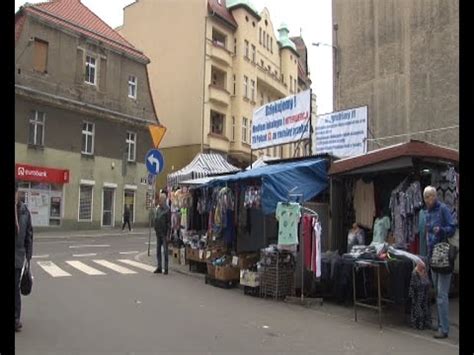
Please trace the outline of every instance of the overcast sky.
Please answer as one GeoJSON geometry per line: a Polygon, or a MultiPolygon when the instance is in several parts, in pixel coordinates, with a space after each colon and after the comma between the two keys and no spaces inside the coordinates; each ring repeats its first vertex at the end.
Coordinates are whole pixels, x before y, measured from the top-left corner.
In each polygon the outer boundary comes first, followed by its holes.
{"type": "MultiPolygon", "coordinates": [[[[332,48],[328,46],[311,46],[312,42],[332,43],[331,32],[331,0],[293,0],[289,1],[275,0],[251,0],[259,12],[266,6],[269,10],[276,31],[282,22],[286,23],[290,30],[290,36],[298,36],[301,32],[308,49],[309,70],[311,75],[313,92],[317,95],[318,114],[332,112],[332,48]]],[[[135,1],[133,0],[82,0],[83,4],[87,6],[113,28],[120,26],[123,21],[123,7],[135,1]]],[[[15,12],[27,1],[21,0],[15,0],[15,12]]],[[[44,2],[46,0],[29,0],[30,3],[44,2]]],[[[174,0],[178,1],[190,1],[188,0],[174,0]]]]}

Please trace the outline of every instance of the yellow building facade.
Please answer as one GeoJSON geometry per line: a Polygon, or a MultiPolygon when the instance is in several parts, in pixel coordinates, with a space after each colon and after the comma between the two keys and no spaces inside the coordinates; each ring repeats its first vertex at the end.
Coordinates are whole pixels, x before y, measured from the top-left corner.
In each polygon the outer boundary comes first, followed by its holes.
{"type": "MultiPolygon", "coordinates": [[[[217,152],[225,155],[231,163],[245,168],[250,162],[251,156],[250,140],[253,111],[264,104],[297,93],[311,84],[306,70],[302,70],[298,52],[294,43],[290,40],[288,28],[283,23],[276,32],[267,8],[259,13],[248,0],[196,0],[180,1],[158,0],[139,0],[124,8],[124,23],[118,30],[125,38],[147,53],[151,60],[149,67],[152,92],[155,100],[160,121],[168,129],[161,145],[165,160],[165,170],[158,180],[158,185],[165,185],[166,175],[181,168],[192,160],[197,152],[217,152]]],[[[283,158],[293,157],[295,150],[295,143],[253,152],[253,160],[262,155],[277,156],[283,158]]],[[[297,155],[304,154],[302,149],[297,155]]]]}

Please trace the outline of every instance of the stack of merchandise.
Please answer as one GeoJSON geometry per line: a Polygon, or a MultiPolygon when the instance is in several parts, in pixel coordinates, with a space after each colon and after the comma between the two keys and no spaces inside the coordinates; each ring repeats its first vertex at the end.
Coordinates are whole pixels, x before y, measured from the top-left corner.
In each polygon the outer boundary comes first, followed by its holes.
{"type": "Polygon", "coordinates": [[[233,257],[229,255],[224,255],[208,262],[208,276],[215,279],[222,281],[238,281],[240,276],[240,271],[238,267],[234,266],[232,261],[233,257]]]}
{"type": "Polygon", "coordinates": [[[186,259],[194,261],[204,262],[205,260],[207,244],[207,238],[204,234],[203,238],[196,235],[189,238],[186,242],[186,259]]]}
{"type": "Polygon", "coordinates": [[[294,294],[295,259],[294,255],[290,252],[283,250],[279,251],[276,245],[272,245],[269,247],[261,250],[261,259],[258,265],[258,269],[260,274],[260,293],[262,297],[269,296],[276,298],[282,298],[294,294]]]}

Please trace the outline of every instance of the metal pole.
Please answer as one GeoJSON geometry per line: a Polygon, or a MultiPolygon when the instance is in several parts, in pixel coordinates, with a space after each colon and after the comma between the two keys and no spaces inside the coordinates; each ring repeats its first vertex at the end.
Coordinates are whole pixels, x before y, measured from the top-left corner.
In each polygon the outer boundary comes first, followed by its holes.
{"type": "Polygon", "coordinates": [[[156,179],[153,184],[152,195],[152,201],[151,212],[149,218],[149,232],[148,251],[148,256],[150,256],[151,235],[152,216],[154,216],[154,207],[156,196],[155,190],[156,188],[156,179]]]}

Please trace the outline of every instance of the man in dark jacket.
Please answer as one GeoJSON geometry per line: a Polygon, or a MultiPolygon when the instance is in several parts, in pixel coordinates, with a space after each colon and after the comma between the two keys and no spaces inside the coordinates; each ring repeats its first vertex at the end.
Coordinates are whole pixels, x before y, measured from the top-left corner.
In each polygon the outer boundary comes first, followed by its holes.
{"type": "Polygon", "coordinates": [[[124,216],[123,214],[124,220],[124,222],[122,228],[122,230],[123,232],[126,225],[127,223],[128,225],[129,231],[132,231],[130,222],[131,212],[130,207],[127,205],[125,205],[124,216]]]}
{"type": "Polygon", "coordinates": [[[170,235],[171,217],[171,212],[166,202],[166,194],[160,194],[158,205],[155,212],[154,226],[156,234],[157,240],[157,268],[153,273],[162,273],[161,252],[161,248],[163,245],[164,259],[164,274],[168,274],[168,239],[170,235]]]}
{"type": "Polygon", "coordinates": [[[20,320],[21,312],[21,298],[20,287],[22,271],[25,261],[29,263],[32,257],[33,231],[30,212],[24,203],[19,199],[17,186],[15,186],[15,331],[20,331],[22,327],[22,324],[20,320]]]}

